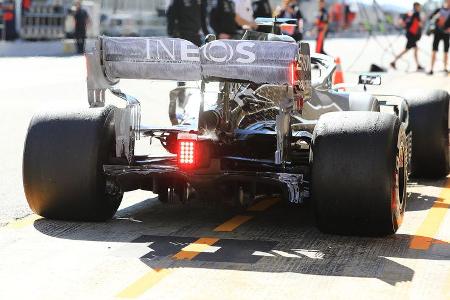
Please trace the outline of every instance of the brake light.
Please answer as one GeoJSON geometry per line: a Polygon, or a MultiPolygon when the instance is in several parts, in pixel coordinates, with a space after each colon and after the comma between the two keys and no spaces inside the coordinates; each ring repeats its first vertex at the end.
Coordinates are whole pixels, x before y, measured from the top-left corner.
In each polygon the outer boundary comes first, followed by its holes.
{"type": "Polygon", "coordinates": [[[293,86],[297,83],[298,79],[298,66],[297,62],[291,62],[289,66],[289,82],[291,86],[293,86]]]}
{"type": "Polygon", "coordinates": [[[178,139],[178,143],[177,160],[179,167],[184,168],[191,168],[196,166],[198,162],[198,151],[199,149],[197,141],[198,137],[196,134],[183,133],[179,133],[177,139],[178,139]]]}
{"type": "Polygon", "coordinates": [[[180,166],[194,166],[196,163],[196,142],[194,141],[183,140],[179,140],[178,162],[180,166]]]}

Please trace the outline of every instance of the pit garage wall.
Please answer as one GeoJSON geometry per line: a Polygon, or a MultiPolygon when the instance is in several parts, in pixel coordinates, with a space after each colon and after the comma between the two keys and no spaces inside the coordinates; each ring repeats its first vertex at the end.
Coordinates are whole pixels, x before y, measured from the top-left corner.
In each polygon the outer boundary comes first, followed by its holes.
{"type": "MultiPolygon", "coordinates": [[[[101,9],[100,0],[83,0],[83,8],[86,9],[92,21],[87,33],[88,37],[97,37],[100,33],[100,17],[101,9]]],[[[66,13],[72,6],[75,0],[31,0],[31,5],[35,5],[52,6],[58,5],[63,7],[66,13]]],[[[22,0],[15,0],[15,12],[16,20],[15,18],[16,29],[17,33],[22,37],[22,0]]],[[[72,32],[74,28],[74,20],[70,16],[66,18],[65,27],[65,32],[72,32]]],[[[52,39],[51,37],[47,39],[52,39]]],[[[41,39],[40,37],[37,39],[41,39]]]]}
{"type": "Polygon", "coordinates": [[[158,10],[165,9],[166,7],[166,0],[96,0],[95,2],[101,3],[102,12],[108,13],[123,12],[135,12],[154,13],[158,10]]]}

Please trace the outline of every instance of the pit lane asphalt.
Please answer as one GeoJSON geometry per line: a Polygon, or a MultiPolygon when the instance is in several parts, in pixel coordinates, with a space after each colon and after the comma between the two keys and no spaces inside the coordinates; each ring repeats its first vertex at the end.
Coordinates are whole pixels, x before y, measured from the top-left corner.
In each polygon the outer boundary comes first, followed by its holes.
{"type": "MultiPolygon", "coordinates": [[[[0,58],[0,138],[0,180],[0,299],[109,299],[113,298],[180,299],[272,299],[373,298],[448,299],[450,295],[450,218],[447,212],[450,204],[450,186],[446,180],[412,183],[405,222],[396,236],[378,239],[342,237],[322,234],[315,229],[310,207],[294,208],[286,207],[275,199],[263,199],[259,210],[241,211],[219,204],[201,203],[162,205],[151,193],[140,191],[127,194],[116,217],[109,223],[75,223],[44,220],[30,213],[23,194],[21,179],[21,164],[23,143],[29,120],[36,110],[51,106],[82,107],[87,105],[84,80],[85,66],[82,57],[62,58],[0,58]]],[[[152,99],[143,102],[144,113],[152,123],[164,125],[167,121],[167,92],[175,83],[152,85],[147,82],[124,82],[123,89],[142,99],[152,99]]],[[[383,92],[397,92],[412,87],[442,88],[450,91],[450,79],[439,74],[431,77],[421,73],[404,73],[406,68],[412,69],[412,61],[409,54],[406,60],[398,65],[401,71],[391,72],[383,77],[383,92]]],[[[332,40],[327,44],[330,54],[339,54],[346,69],[365,42],[361,40],[344,40],[332,40]]],[[[388,62],[389,56],[384,55],[371,41],[367,54],[352,68],[356,71],[367,71],[371,63],[388,62]]],[[[345,80],[355,82],[357,73],[345,73],[345,80]]],[[[403,45],[402,38],[394,44],[398,51],[403,45]]],[[[425,40],[419,45],[429,46],[425,40]]]]}

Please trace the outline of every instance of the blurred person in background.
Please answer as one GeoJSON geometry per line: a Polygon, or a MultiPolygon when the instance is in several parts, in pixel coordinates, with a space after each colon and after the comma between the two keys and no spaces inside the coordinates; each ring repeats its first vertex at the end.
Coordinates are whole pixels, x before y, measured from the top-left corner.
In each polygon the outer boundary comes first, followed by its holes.
{"type": "Polygon", "coordinates": [[[3,17],[4,29],[5,32],[1,32],[0,39],[1,40],[4,35],[5,39],[10,41],[14,40],[19,37],[18,36],[16,29],[15,23],[16,21],[15,10],[15,5],[14,1],[10,0],[8,0],[3,2],[2,8],[3,12],[3,16],[0,15],[0,18],[3,17]]]}
{"type": "MultiPolygon", "coordinates": [[[[272,18],[273,14],[271,6],[269,2],[269,0],[254,0],[252,3],[253,15],[254,19],[259,18],[272,18]]],[[[271,33],[271,28],[265,27],[260,27],[259,26],[258,31],[267,33],[271,33]]]]}
{"type": "MultiPolygon", "coordinates": [[[[207,15],[207,0],[169,0],[167,3],[166,18],[167,16],[167,31],[168,35],[175,38],[179,38],[187,40],[199,47],[202,45],[200,30],[205,36],[209,34],[206,21],[207,15]]],[[[185,82],[177,82],[177,88],[171,92],[171,96],[176,98],[180,107],[184,107],[186,100],[185,82]]],[[[174,120],[172,115],[171,119],[174,120]]]]}
{"type": "Polygon", "coordinates": [[[271,18],[272,16],[272,10],[269,0],[256,0],[252,2],[253,14],[254,19],[262,17],[267,18],[271,18]]]}
{"type": "Polygon", "coordinates": [[[303,40],[303,22],[304,24],[303,16],[300,10],[297,0],[284,0],[281,8],[277,9],[276,16],[278,18],[282,18],[297,19],[297,26],[292,28],[289,32],[283,30],[282,32],[291,36],[297,41],[303,40]]]}
{"type": "Polygon", "coordinates": [[[422,31],[422,26],[423,28],[421,17],[421,4],[416,2],[413,5],[413,11],[408,13],[402,20],[402,26],[406,29],[406,33],[407,43],[405,49],[395,57],[395,59],[389,65],[394,69],[396,69],[396,62],[405,54],[410,50],[414,48],[414,56],[418,71],[423,71],[424,69],[420,64],[418,58],[418,51],[417,42],[421,39],[422,31]]]}
{"type": "Polygon", "coordinates": [[[207,15],[207,0],[169,0],[166,13],[167,19],[167,32],[169,36],[187,40],[200,47],[202,43],[200,33],[200,29],[205,36],[209,33],[208,31],[206,19],[207,15]]]}
{"type": "Polygon", "coordinates": [[[443,7],[434,11],[432,15],[430,16],[430,20],[435,20],[434,38],[433,43],[433,50],[431,60],[431,66],[430,70],[428,74],[433,75],[434,71],[434,67],[436,60],[436,56],[439,46],[440,42],[443,41],[444,47],[444,72],[448,73],[448,54],[450,46],[450,0],[446,0],[443,7]]]}
{"type": "Polygon", "coordinates": [[[88,13],[81,6],[81,1],[76,1],[75,4],[75,10],[73,13],[75,24],[74,38],[76,39],[76,43],[77,51],[80,54],[84,53],[85,47],[86,34],[87,30],[87,26],[90,21],[88,13]]]}
{"type": "Polygon", "coordinates": [[[352,10],[351,6],[348,0],[344,0],[343,4],[344,6],[344,20],[343,29],[345,30],[350,28],[356,17],[356,13],[353,11],[352,10]]]}
{"type": "Polygon", "coordinates": [[[331,30],[331,27],[333,32],[337,32],[343,27],[344,19],[344,7],[343,3],[337,2],[336,0],[336,2],[332,4],[329,8],[329,26],[331,30]]]}
{"type": "Polygon", "coordinates": [[[254,20],[254,13],[251,0],[234,0],[235,10],[235,21],[239,27],[245,30],[249,29],[253,29],[253,30],[257,29],[258,26],[256,24],[254,20]]]}
{"type": "Polygon", "coordinates": [[[217,2],[210,12],[209,19],[209,23],[211,27],[214,31],[218,39],[229,39],[236,38],[238,33],[238,28],[235,20],[236,16],[235,11],[235,6],[233,0],[217,0],[217,2]]]}
{"type": "Polygon", "coordinates": [[[318,1],[319,7],[319,11],[315,22],[317,34],[316,43],[316,53],[325,54],[327,53],[324,50],[325,39],[328,32],[329,24],[329,16],[328,11],[326,8],[326,4],[325,0],[320,0],[318,1]]]}
{"type": "Polygon", "coordinates": [[[350,6],[347,1],[344,0],[343,4],[344,8],[344,21],[343,28],[344,30],[348,28],[349,28],[350,24],[350,15],[351,13],[350,6]]]}
{"type": "Polygon", "coordinates": [[[22,0],[22,15],[26,12],[28,12],[31,6],[31,0],[22,0]]]}

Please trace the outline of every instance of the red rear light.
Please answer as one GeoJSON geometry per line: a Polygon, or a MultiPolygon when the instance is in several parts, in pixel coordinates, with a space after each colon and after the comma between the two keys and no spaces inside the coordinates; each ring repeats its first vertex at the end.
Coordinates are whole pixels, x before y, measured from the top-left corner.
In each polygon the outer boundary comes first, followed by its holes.
{"type": "Polygon", "coordinates": [[[196,160],[197,152],[196,141],[190,140],[179,140],[178,143],[178,164],[181,166],[188,167],[192,167],[196,165],[197,158],[196,160]]]}
{"type": "Polygon", "coordinates": [[[298,78],[298,66],[297,62],[291,62],[289,66],[289,82],[291,86],[293,86],[297,84],[298,78]]]}
{"type": "Polygon", "coordinates": [[[198,154],[199,148],[197,142],[197,135],[193,134],[184,133],[180,133],[178,136],[178,146],[177,157],[178,165],[182,168],[191,168],[195,167],[198,163],[198,154]]]}

